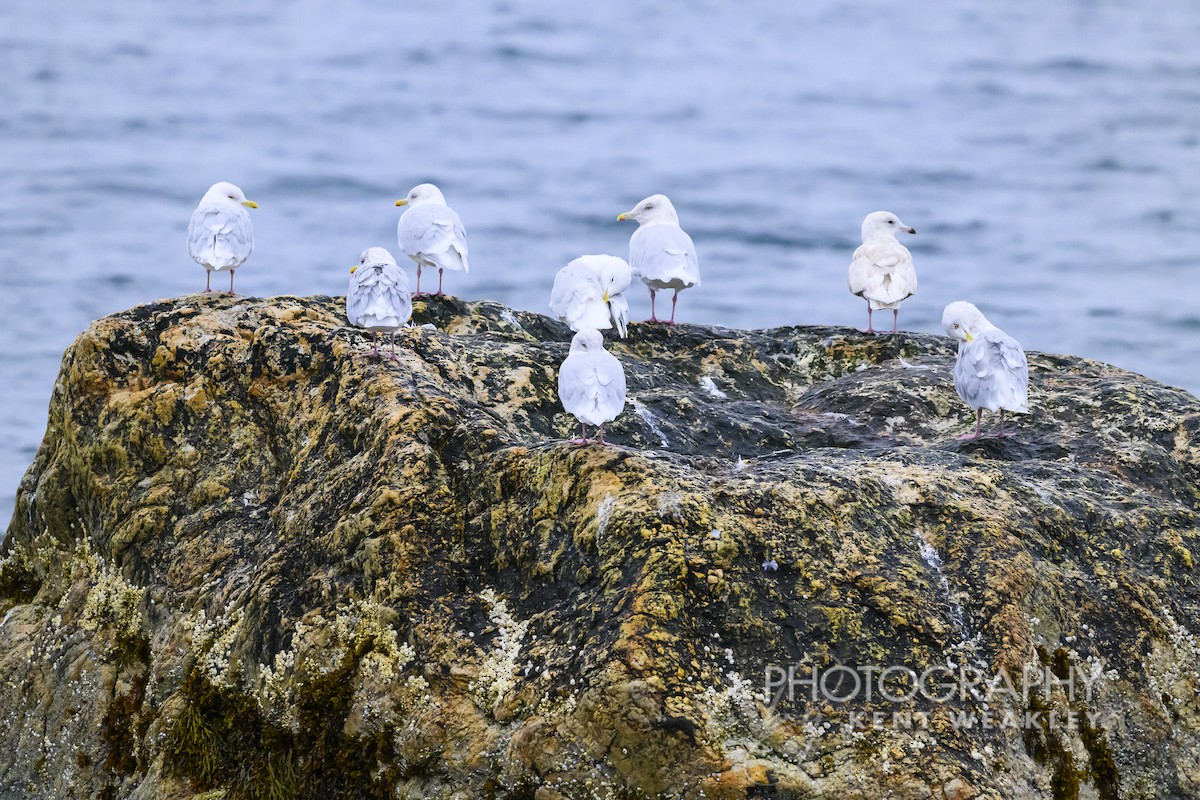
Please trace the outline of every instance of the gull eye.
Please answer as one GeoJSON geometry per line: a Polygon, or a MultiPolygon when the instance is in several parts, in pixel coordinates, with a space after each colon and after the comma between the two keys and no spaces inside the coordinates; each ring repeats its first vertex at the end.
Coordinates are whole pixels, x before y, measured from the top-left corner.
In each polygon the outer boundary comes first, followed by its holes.
{"type": "Polygon", "coordinates": [[[653,204],[652,204],[647,203],[644,207],[645,210],[649,210],[653,208],[653,204]]]}
{"type": "Polygon", "coordinates": [[[953,326],[956,330],[957,329],[961,326],[957,323],[954,323],[953,326]]]}
{"type": "Polygon", "coordinates": [[[895,224],[895,220],[889,219],[888,222],[889,225],[893,225],[895,224]]]}

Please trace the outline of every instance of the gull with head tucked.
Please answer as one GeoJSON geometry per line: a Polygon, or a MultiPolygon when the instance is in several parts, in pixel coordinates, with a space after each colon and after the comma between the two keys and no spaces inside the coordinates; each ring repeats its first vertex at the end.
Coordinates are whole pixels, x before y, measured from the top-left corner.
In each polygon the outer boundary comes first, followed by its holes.
{"type": "Polygon", "coordinates": [[[445,270],[469,272],[468,251],[464,226],[457,213],[447,205],[442,192],[434,184],[426,183],[414,187],[406,196],[395,202],[396,206],[409,206],[398,222],[397,233],[400,249],[417,264],[417,286],[413,296],[421,296],[420,281],[423,267],[437,268],[439,275],[439,287],[436,295],[443,295],[442,278],[445,270]]]}
{"type": "Polygon", "coordinates": [[[675,308],[679,292],[687,288],[700,285],[700,276],[695,246],[689,235],[680,228],[678,214],[666,195],[656,194],[642,200],[630,210],[619,215],[618,220],[636,220],[640,225],[631,237],[629,262],[633,272],[649,287],[652,311],[649,322],[658,322],[654,308],[656,291],[666,289],[674,289],[671,317],[667,324],[675,324],[675,308]]]}
{"type": "Polygon", "coordinates": [[[606,351],[600,331],[593,329],[582,329],[572,339],[570,350],[559,371],[558,390],[561,403],[566,411],[576,417],[582,427],[582,438],[576,441],[581,444],[588,442],[585,428],[589,425],[598,426],[595,441],[604,445],[603,425],[616,418],[623,410],[626,398],[626,380],[623,367],[616,357],[606,351]]]}
{"type": "Polygon", "coordinates": [[[898,312],[901,302],[916,291],[917,279],[910,251],[896,240],[897,233],[916,234],[915,229],[904,224],[892,212],[878,211],[867,215],[861,226],[863,244],[855,250],[849,270],[848,282],[851,293],[868,300],[868,334],[875,333],[872,324],[873,310],[888,309],[893,310],[893,333],[898,332],[898,312]]]}
{"type": "Polygon", "coordinates": [[[622,294],[632,283],[632,270],[624,259],[608,255],[584,255],[570,262],[556,274],[549,305],[551,311],[567,323],[574,332],[589,328],[602,330],[614,328],[622,339],[626,335],[628,319],[628,303],[622,294]]]}
{"type": "Polygon", "coordinates": [[[959,438],[971,440],[980,438],[983,410],[999,411],[999,436],[1009,436],[1004,430],[1004,412],[1028,413],[1028,365],[1026,355],[1017,341],[990,323],[978,308],[969,302],[957,301],[946,306],[943,316],[943,326],[947,334],[960,341],[954,372],[955,385],[959,395],[976,413],[976,431],[959,438]]]}
{"type": "Polygon", "coordinates": [[[253,228],[247,208],[257,208],[259,204],[248,199],[240,188],[229,182],[219,182],[209,188],[192,214],[188,228],[188,250],[193,259],[207,270],[205,293],[211,292],[211,272],[230,270],[230,285],[229,294],[233,294],[234,273],[247,259],[254,249],[253,228]]]}
{"type": "Polygon", "coordinates": [[[372,332],[372,349],[368,355],[377,358],[381,356],[378,350],[377,341],[380,332],[389,332],[391,348],[390,360],[398,360],[395,349],[395,331],[407,323],[412,311],[407,275],[396,263],[389,251],[380,247],[371,247],[361,254],[359,264],[352,267],[346,302],[348,320],[353,325],[372,332]]]}

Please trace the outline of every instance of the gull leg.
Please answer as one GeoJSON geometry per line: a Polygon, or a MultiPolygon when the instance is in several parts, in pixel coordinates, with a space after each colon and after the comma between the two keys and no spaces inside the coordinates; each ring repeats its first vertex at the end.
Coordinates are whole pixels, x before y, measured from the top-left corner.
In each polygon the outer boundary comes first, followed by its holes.
{"type": "Polygon", "coordinates": [[[675,313],[676,305],[678,297],[678,290],[676,290],[673,296],[672,301],[672,311],[670,320],[668,324],[675,325],[675,313]]]}
{"type": "Polygon", "coordinates": [[[581,438],[572,441],[573,444],[581,445],[586,444],[588,440],[586,434],[586,424],[581,421],[581,438]]]}
{"type": "Polygon", "coordinates": [[[894,320],[893,329],[894,334],[898,333],[898,308],[893,309],[894,320]]]}
{"type": "Polygon", "coordinates": [[[655,312],[655,301],[656,293],[654,289],[650,287],[651,311],[651,317],[645,322],[658,322],[655,312]]]}
{"type": "Polygon", "coordinates": [[[601,424],[598,429],[595,441],[601,445],[605,445],[606,443],[603,437],[603,424],[601,424]]]}
{"type": "Polygon", "coordinates": [[[445,270],[439,269],[439,285],[438,290],[436,294],[438,296],[443,296],[444,294],[442,286],[442,283],[444,271],[445,270]]]}
{"type": "Polygon", "coordinates": [[[399,361],[398,357],[396,353],[395,344],[395,337],[396,333],[394,329],[390,333],[390,345],[391,351],[390,356],[390,360],[395,361],[399,361]]]}
{"type": "Polygon", "coordinates": [[[999,414],[999,428],[997,433],[997,437],[1006,438],[1013,437],[1016,433],[1006,431],[1004,425],[1004,409],[1000,409],[999,414]]]}
{"type": "Polygon", "coordinates": [[[983,413],[983,409],[977,409],[977,417],[975,429],[973,433],[964,435],[959,437],[959,441],[973,441],[979,439],[981,436],[981,428],[983,413]]]}
{"type": "Polygon", "coordinates": [[[417,297],[422,295],[422,292],[420,290],[420,284],[422,269],[420,262],[417,262],[417,266],[416,268],[417,272],[416,291],[410,296],[417,297]]]}
{"type": "Polygon", "coordinates": [[[863,332],[869,335],[876,333],[873,329],[873,313],[869,299],[868,301],[868,328],[863,332]]]}
{"type": "Polygon", "coordinates": [[[234,284],[234,280],[235,270],[231,269],[230,274],[230,286],[229,293],[231,296],[235,294],[233,286],[234,284]]]}
{"type": "Polygon", "coordinates": [[[211,293],[211,270],[206,270],[206,289],[203,291],[206,293],[211,293]]]}

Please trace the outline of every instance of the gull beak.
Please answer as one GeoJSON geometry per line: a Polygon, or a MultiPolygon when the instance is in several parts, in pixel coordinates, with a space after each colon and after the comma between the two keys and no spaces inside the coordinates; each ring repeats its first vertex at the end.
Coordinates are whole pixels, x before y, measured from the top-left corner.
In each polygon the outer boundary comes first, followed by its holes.
{"type": "Polygon", "coordinates": [[[904,229],[907,233],[915,235],[917,233],[916,232],[915,228],[909,227],[908,227],[904,229]]]}
{"type": "Polygon", "coordinates": [[[350,273],[353,274],[356,270],[358,265],[356,265],[350,268],[350,273]]]}
{"type": "Polygon", "coordinates": [[[967,342],[972,342],[974,341],[974,337],[969,333],[969,331],[964,330],[964,334],[967,342]]]}
{"type": "Polygon", "coordinates": [[[617,216],[617,221],[624,221],[629,218],[631,212],[624,212],[617,216]]]}
{"type": "Polygon", "coordinates": [[[259,207],[256,201],[249,200],[245,200],[240,203],[249,208],[257,209],[259,207]]]}
{"type": "Polygon", "coordinates": [[[409,201],[406,199],[400,199],[395,202],[395,206],[399,207],[403,206],[408,205],[409,201]]]}
{"type": "Polygon", "coordinates": [[[610,300],[610,296],[608,291],[606,290],[603,295],[603,302],[608,303],[610,300]]]}

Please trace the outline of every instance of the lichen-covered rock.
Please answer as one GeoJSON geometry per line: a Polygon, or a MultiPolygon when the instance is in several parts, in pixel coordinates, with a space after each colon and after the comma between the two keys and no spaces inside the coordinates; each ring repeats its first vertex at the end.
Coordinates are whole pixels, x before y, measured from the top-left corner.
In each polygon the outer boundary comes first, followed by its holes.
{"type": "Polygon", "coordinates": [[[555,321],[491,304],[429,298],[416,302],[416,326],[401,333],[399,362],[363,360],[366,336],[346,327],[339,299],[190,297],[138,307],[94,323],[65,354],[43,445],[21,485],[0,568],[1,796],[29,798],[743,798],[1180,798],[1200,796],[1200,598],[1195,561],[1200,545],[1200,401],[1186,393],[1093,361],[1031,353],[1032,414],[1017,423],[1017,437],[960,444],[972,416],[953,393],[949,340],[921,335],[867,337],[843,328],[792,328],[764,331],[633,325],[628,339],[608,345],[627,367],[631,405],[607,432],[613,447],[575,446],[554,389],[570,333],[555,321]],[[908,670],[941,678],[953,696],[904,691],[908,670]],[[874,693],[846,691],[851,676],[876,678],[874,693]],[[789,668],[800,681],[791,696],[772,681],[789,668]]]}

